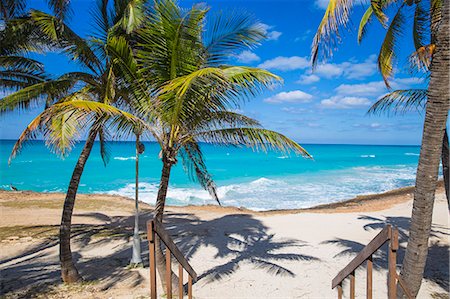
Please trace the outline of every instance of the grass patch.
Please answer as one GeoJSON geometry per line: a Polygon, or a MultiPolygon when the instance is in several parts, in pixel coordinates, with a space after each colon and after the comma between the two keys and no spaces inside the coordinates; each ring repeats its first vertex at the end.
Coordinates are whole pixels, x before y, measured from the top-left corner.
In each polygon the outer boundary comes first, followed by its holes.
{"type": "Polygon", "coordinates": [[[55,225],[44,225],[42,226],[12,226],[2,227],[0,230],[0,241],[8,239],[12,237],[24,238],[27,237],[43,239],[46,238],[57,238],[59,231],[59,226],[55,225]]]}

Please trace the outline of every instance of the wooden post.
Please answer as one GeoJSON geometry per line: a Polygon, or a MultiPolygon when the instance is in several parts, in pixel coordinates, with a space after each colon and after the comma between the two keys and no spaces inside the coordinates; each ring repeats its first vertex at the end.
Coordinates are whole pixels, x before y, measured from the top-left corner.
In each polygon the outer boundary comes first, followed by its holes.
{"type": "Polygon", "coordinates": [[[353,271],[350,275],[350,297],[351,299],[355,299],[355,271],[353,271]]]}
{"type": "Polygon", "coordinates": [[[167,247],[166,250],[166,279],[167,293],[167,297],[168,299],[172,299],[172,286],[171,273],[172,275],[171,266],[171,253],[169,249],[167,247]]]}
{"type": "Polygon", "coordinates": [[[342,287],[342,283],[340,284],[339,284],[337,288],[338,288],[338,299],[342,299],[343,293],[342,287]]]}
{"type": "Polygon", "coordinates": [[[396,256],[398,248],[398,233],[397,229],[393,228],[390,228],[390,239],[388,253],[388,298],[391,299],[395,299],[396,297],[397,282],[396,279],[396,256]]]}
{"type": "Polygon", "coordinates": [[[372,276],[373,268],[373,264],[372,255],[368,258],[367,263],[367,274],[366,295],[367,299],[372,299],[372,286],[373,280],[372,276]]]}
{"type": "Polygon", "coordinates": [[[152,220],[147,222],[147,235],[149,246],[149,255],[150,277],[150,289],[151,299],[156,299],[157,297],[156,280],[156,267],[155,244],[155,240],[154,221],[152,220]]]}
{"type": "Polygon", "coordinates": [[[181,264],[179,264],[179,287],[178,285],[179,291],[179,297],[180,299],[183,298],[184,294],[183,285],[183,268],[181,264]]]}
{"type": "Polygon", "coordinates": [[[192,278],[189,274],[188,281],[188,298],[191,299],[192,299],[192,278]]]}

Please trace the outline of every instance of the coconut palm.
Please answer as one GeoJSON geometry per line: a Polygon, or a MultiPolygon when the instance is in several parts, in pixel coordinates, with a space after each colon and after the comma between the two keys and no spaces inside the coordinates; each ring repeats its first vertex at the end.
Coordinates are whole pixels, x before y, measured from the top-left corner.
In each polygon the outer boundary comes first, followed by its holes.
{"type": "MultiPolygon", "coordinates": [[[[384,0],[373,0],[361,20],[358,35],[360,40],[365,36],[367,24],[375,17],[386,29],[386,34],[382,43],[378,57],[378,66],[387,86],[389,86],[389,79],[392,75],[403,33],[407,24],[413,24],[413,37],[415,48],[413,55],[418,67],[429,65],[430,77],[427,94],[427,101],[421,151],[418,165],[409,239],[403,264],[401,276],[414,296],[419,292],[427,255],[429,234],[431,227],[432,214],[444,133],[449,108],[449,52],[448,21],[449,0],[416,1],[384,0]],[[388,22],[387,11],[393,11],[395,16],[388,22]],[[414,16],[407,14],[410,9],[414,9],[414,16]]],[[[348,25],[354,0],[331,0],[314,38],[312,46],[312,57],[313,67],[317,63],[319,55],[328,56],[339,40],[340,30],[348,25]]]]}
{"type": "MultiPolygon", "coordinates": [[[[267,71],[256,68],[228,65],[229,57],[243,50],[256,46],[264,37],[262,28],[248,16],[238,14],[218,17],[210,27],[206,27],[208,8],[202,5],[195,5],[186,11],[182,9],[171,0],[156,1],[148,13],[142,27],[137,30],[137,66],[123,61],[122,66],[124,70],[138,68],[140,76],[146,80],[136,80],[131,72],[129,82],[134,82],[132,88],[135,94],[148,94],[152,97],[140,98],[137,108],[139,115],[146,120],[153,129],[151,134],[161,147],[162,171],[156,202],[155,217],[161,221],[163,217],[172,166],[181,158],[184,168],[192,179],[198,181],[220,205],[213,179],[206,166],[199,142],[215,143],[237,146],[245,146],[263,150],[275,149],[287,152],[291,151],[309,157],[309,155],[300,145],[279,133],[262,128],[259,122],[234,111],[242,100],[250,97],[280,81],[279,77],[267,71]]],[[[158,244],[156,253],[161,281],[165,284],[165,275],[164,256],[158,244]]]]}
{"type": "Polygon", "coordinates": [[[62,155],[66,155],[73,146],[83,128],[89,127],[86,141],[74,169],[65,198],[60,229],[60,251],[61,273],[64,282],[75,282],[81,279],[72,259],[70,244],[71,219],[77,191],[83,170],[91,152],[95,139],[99,138],[101,155],[106,165],[109,158],[106,140],[110,138],[111,128],[129,133],[130,125],[138,121],[131,115],[110,106],[128,107],[134,98],[128,91],[127,84],[120,75],[119,69],[111,58],[110,51],[115,51],[118,58],[116,48],[123,48],[127,43],[127,33],[131,32],[138,23],[142,3],[138,1],[116,1],[111,11],[107,0],[102,0],[94,12],[96,31],[94,37],[89,41],[78,36],[61,20],[54,16],[33,9],[28,16],[11,21],[11,26],[6,29],[22,34],[22,30],[31,30],[31,37],[40,37],[44,42],[50,42],[50,46],[60,49],[83,67],[84,71],[72,72],[25,87],[3,98],[0,102],[0,111],[4,112],[18,109],[25,109],[44,100],[47,108],[31,122],[20,136],[13,149],[10,160],[19,152],[24,141],[34,137],[38,131],[43,134],[47,144],[62,155]]]}
{"type": "MultiPolygon", "coordinates": [[[[394,114],[402,114],[410,111],[423,112],[425,108],[427,99],[427,89],[409,89],[407,90],[395,90],[382,97],[370,107],[367,114],[379,114],[386,113],[387,115],[394,114]]],[[[444,180],[444,187],[449,209],[450,209],[450,180],[449,141],[447,131],[447,129],[444,129],[444,136],[442,146],[441,163],[442,161],[442,169],[444,180]]]]}

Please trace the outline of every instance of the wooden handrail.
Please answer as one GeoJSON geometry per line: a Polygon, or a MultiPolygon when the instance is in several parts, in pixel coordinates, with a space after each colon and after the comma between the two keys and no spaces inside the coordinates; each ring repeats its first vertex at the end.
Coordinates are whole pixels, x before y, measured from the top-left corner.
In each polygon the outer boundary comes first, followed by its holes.
{"type": "Polygon", "coordinates": [[[157,235],[167,248],[166,255],[166,265],[167,297],[172,299],[171,266],[171,255],[173,255],[179,264],[179,298],[183,298],[183,267],[189,275],[188,278],[188,298],[192,298],[192,283],[197,281],[197,274],[180,251],[160,221],[153,219],[147,222],[147,236],[149,244],[150,281],[150,291],[152,299],[156,299],[156,274],[155,237],[157,235]]]}
{"type": "Polygon", "coordinates": [[[372,257],[375,252],[389,240],[388,259],[388,298],[392,299],[396,298],[397,286],[397,281],[408,298],[413,299],[410,292],[397,273],[396,268],[396,255],[399,247],[398,242],[398,230],[390,225],[388,225],[371,240],[345,268],[340,271],[332,281],[332,288],[338,287],[338,298],[341,299],[343,294],[342,285],[343,280],[349,277],[351,281],[350,288],[350,298],[355,299],[355,270],[365,262],[367,262],[367,280],[366,282],[367,298],[372,298],[372,270],[373,268],[372,257]]]}
{"type": "Polygon", "coordinates": [[[388,240],[391,228],[389,224],[366,246],[358,254],[345,268],[340,271],[332,281],[332,288],[334,288],[338,285],[347,277],[354,271],[363,263],[388,240]]]}

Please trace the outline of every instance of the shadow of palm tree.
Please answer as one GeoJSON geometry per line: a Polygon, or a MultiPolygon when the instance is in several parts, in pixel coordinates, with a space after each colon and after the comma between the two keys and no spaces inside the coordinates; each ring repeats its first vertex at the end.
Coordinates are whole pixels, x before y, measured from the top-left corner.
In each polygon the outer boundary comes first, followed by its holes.
{"type": "MultiPolygon", "coordinates": [[[[234,273],[241,263],[249,262],[257,269],[261,269],[273,275],[295,276],[293,272],[283,265],[283,261],[318,260],[315,257],[285,252],[298,247],[307,246],[304,242],[297,240],[287,240],[277,239],[275,235],[268,233],[268,228],[250,215],[227,215],[213,220],[202,220],[192,214],[168,213],[164,219],[164,225],[183,254],[189,259],[203,246],[213,246],[217,251],[215,257],[228,258],[225,262],[205,271],[199,277],[200,279],[217,280],[234,273]]],[[[138,271],[132,271],[127,268],[131,255],[131,239],[133,234],[134,216],[120,217],[109,217],[100,213],[83,214],[83,217],[92,217],[98,220],[109,221],[105,224],[91,225],[73,225],[72,248],[83,248],[78,252],[74,251],[73,256],[82,276],[88,281],[97,281],[103,291],[119,284],[125,284],[131,288],[143,283],[144,279],[138,271]],[[100,248],[109,248],[110,253],[93,256],[85,253],[100,248]]],[[[23,291],[19,297],[23,298],[32,297],[37,292],[45,293],[55,286],[61,283],[59,264],[57,253],[58,237],[54,235],[41,241],[24,252],[0,261],[1,279],[1,295],[19,291],[23,291]]],[[[140,222],[142,254],[144,266],[148,267],[148,245],[146,241],[146,221],[152,218],[150,211],[141,214],[140,222]]]]}
{"type": "MultiPolygon", "coordinates": [[[[450,249],[448,245],[440,243],[438,239],[449,235],[449,228],[433,224],[430,235],[438,240],[431,240],[428,251],[427,262],[425,267],[424,278],[428,279],[436,283],[446,291],[449,292],[449,270],[448,266],[450,261],[449,252],[450,249]]],[[[401,265],[405,252],[405,247],[401,245],[408,241],[408,235],[410,222],[410,218],[406,217],[387,217],[383,219],[370,216],[361,216],[357,219],[372,222],[364,225],[364,230],[374,230],[373,237],[387,225],[389,224],[397,228],[399,232],[399,240],[400,246],[397,252],[397,266],[401,265]]],[[[367,244],[364,244],[351,240],[336,238],[336,239],[325,241],[324,244],[335,244],[345,249],[334,256],[352,255],[353,256],[360,252],[367,244]]],[[[373,256],[374,264],[374,269],[388,269],[387,256],[388,245],[384,244],[373,256]]]]}
{"type": "Polygon", "coordinates": [[[279,275],[296,276],[293,272],[281,264],[285,261],[319,260],[315,257],[293,253],[282,253],[289,248],[307,246],[304,242],[297,240],[277,240],[274,234],[268,234],[268,228],[260,221],[247,214],[235,215],[228,215],[208,221],[201,220],[193,215],[189,214],[167,214],[164,219],[165,227],[173,237],[177,245],[188,259],[203,246],[214,247],[217,251],[214,258],[229,258],[231,259],[206,271],[200,275],[199,279],[206,279],[210,281],[219,280],[234,273],[242,263],[248,262],[272,275],[279,275]]]}

